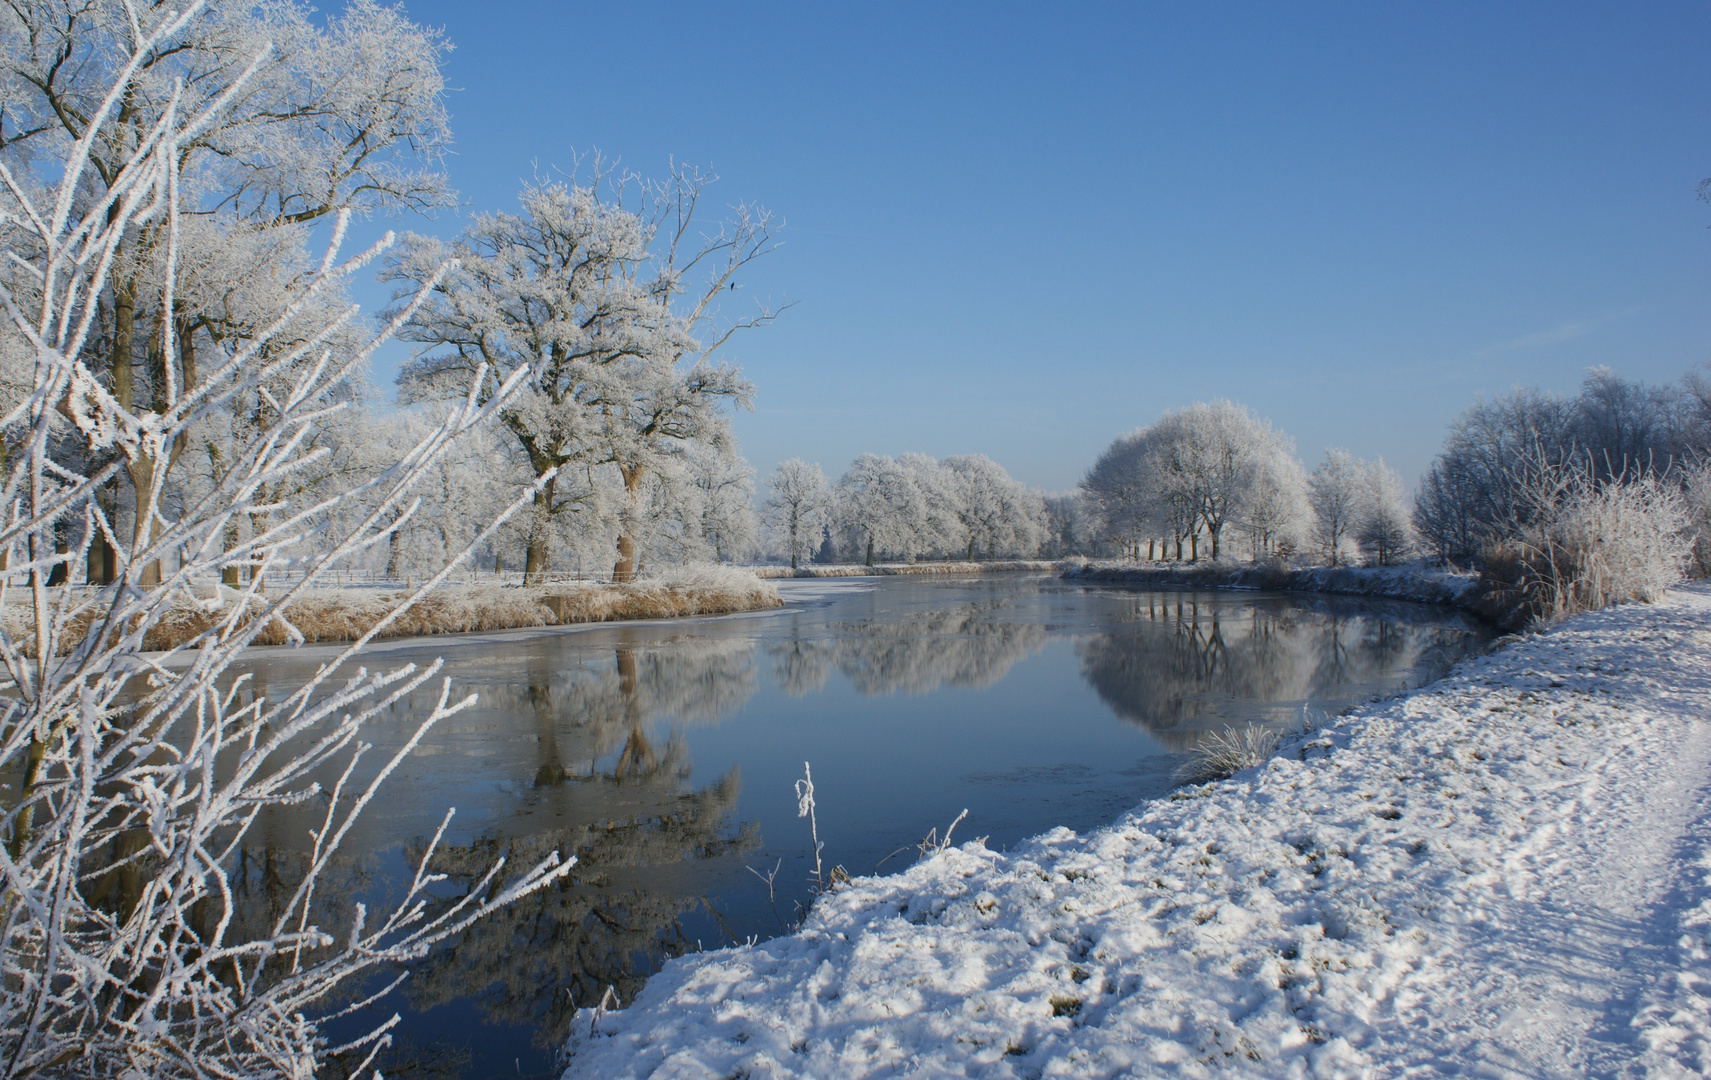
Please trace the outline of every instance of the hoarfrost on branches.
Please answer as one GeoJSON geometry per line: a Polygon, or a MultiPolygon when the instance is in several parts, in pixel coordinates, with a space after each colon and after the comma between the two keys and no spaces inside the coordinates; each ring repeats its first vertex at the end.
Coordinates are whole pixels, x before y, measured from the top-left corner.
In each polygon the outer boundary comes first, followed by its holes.
{"type": "MultiPolygon", "coordinates": [[[[349,213],[341,211],[326,258],[294,279],[283,304],[243,335],[213,342],[195,379],[167,364],[148,406],[121,399],[86,364],[91,334],[117,286],[160,312],[176,311],[186,151],[242,102],[248,84],[235,76],[223,97],[203,103],[179,81],[162,84],[146,121],[133,114],[126,145],[107,141],[149,64],[201,33],[213,16],[194,6],[176,16],[105,6],[81,9],[126,21],[97,28],[128,45],[106,57],[112,82],[86,98],[88,124],[67,151],[57,188],[33,191],[10,167],[0,167],[11,275],[0,287],[8,333],[28,343],[29,379],[0,421],[12,446],[0,492],[0,547],[12,571],[0,577],[0,605],[20,602],[30,613],[24,634],[0,630],[0,769],[18,778],[0,814],[0,877],[10,901],[0,913],[0,1068],[6,1076],[309,1076],[332,1054],[360,1072],[386,1042],[385,1027],[337,1048],[316,1033],[333,991],[379,964],[412,959],[482,915],[556,879],[569,868],[552,853],[512,876],[499,861],[463,899],[430,914],[423,904],[434,840],[397,909],[371,913],[358,903],[337,935],[318,920],[317,889],[341,840],[392,770],[433,724],[465,707],[442,679],[436,704],[392,758],[368,766],[363,724],[438,675],[438,665],[372,672],[351,662],[376,630],[322,665],[307,683],[279,701],[245,693],[245,678],[225,678],[238,653],[266,626],[285,625],[290,601],[345,561],[387,540],[418,506],[413,494],[448,448],[503,405],[524,376],[520,373],[479,401],[474,385],[392,463],[343,491],[282,503],[277,495],[323,467],[331,450],[316,440],[349,403],[343,390],[385,334],[350,348],[353,309],[328,302],[377,249],[340,263],[336,249],[349,213]],[[231,865],[258,813],[313,800],[320,820],[302,879],[270,925],[249,932],[236,914],[231,865]],[[168,501],[160,470],[136,489],[140,528],[121,536],[102,491],[115,474],[164,457],[214,421],[246,413],[248,427],[195,494],[168,501]],[[162,654],[143,651],[148,631],[184,605],[218,616],[186,644],[162,654]],[[56,586],[100,544],[112,551],[116,580],[103,587],[56,586]],[[112,280],[134,238],[147,230],[159,259],[130,262],[122,287],[112,280]],[[247,590],[225,593],[210,585],[235,566],[256,568],[247,590]],[[297,585],[264,595],[259,586],[269,568],[301,571],[297,585]],[[366,500],[367,514],[335,526],[347,500],[366,500]]],[[[159,356],[181,356],[176,318],[157,323],[159,356]]],[[[451,571],[448,565],[398,612],[451,571]]]]}
{"type": "Polygon", "coordinates": [[[524,187],[519,214],[480,214],[454,243],[414,236],[387,263],[387,277],[402,284],[401,298],[431,282],[431,298],[409,318],[401,335],[424,346],[399,377],[406,400],[432,400],[456,395],[478,369],[484,369],[483,401],[514,371],[530,372],[519,395],[500,412],[505,429],[518,441],[533,471],[535,494],[525,559],[526,580],[541,580],[550,567],[554,518],[588,509],[601,482],[595,473],[613,472],[621,484],[614,579],[627,582],[638,570],[638,537],[647,523],[648,481],[662,478],[691,443],[721,449],[731,441],[724,405],[747,407],[753,390],[737,369],[712,358],[736,331],[769,323],[776,315],[769,307],[734,321],[722,319],[718,302],[744,267],[773,248],[776,223],[765,211],[739,204],[713,234],[699,234],[698,207],[712,178],[679,166],[663,185],[608,171],[596,160],[590,182],[542,181],[524,187]],[[580,470],[585,482],[563,491],[556,477],[580,470]],[[449,257],[459,260],[455,273],[433,277],[449,257]]]}
{"type": "Polygon", "coordinates": [[[768,479],[769,494],[763,509],[767,523],[782,536],[792,570],[798,568],[800,554],[819,536],[825,523],[830,494],[824,475],[819,466],[793,458],[780,463],[768,479]]]}

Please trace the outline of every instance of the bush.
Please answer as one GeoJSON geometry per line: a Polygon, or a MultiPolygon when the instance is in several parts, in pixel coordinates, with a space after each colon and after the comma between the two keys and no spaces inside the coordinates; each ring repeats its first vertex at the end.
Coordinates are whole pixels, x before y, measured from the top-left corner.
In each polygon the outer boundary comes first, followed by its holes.
{"type": "Polygon", "coordinates": [[[1680,489],[1652,474],[1599,484],[1588,470],[1547,469],[1532,492],[1536,511],[1535,524],[1523,536],[1490,548],[1484,557],[1477,606],[1492,622],[1512,630],[1627,601],[1653,601],[1684,576],[1695,544],[1689,533],[1689,502],[1680,489]]]}

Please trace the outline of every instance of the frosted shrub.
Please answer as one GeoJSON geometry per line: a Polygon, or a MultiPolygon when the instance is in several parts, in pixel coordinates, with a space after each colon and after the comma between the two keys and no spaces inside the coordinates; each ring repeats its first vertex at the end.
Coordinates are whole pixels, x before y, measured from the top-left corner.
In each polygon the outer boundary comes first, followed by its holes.
{"type": "Polygon", "coordinates": [[[1488,614],[1509,627],[1549,621],[1627,601],[1653,602],[1685,575],[1695,545],[1690,528],[1690,502],[1681,489],[1651,473],[1599,484],[1591,470],[1569,466],[1539,468],[1527,491],[1533,524],[1517,539],[1488,553],[1481,581],[1482,598],[1488,614]]]}
{"type": "Polygon", "coordinates": [[[1279,737],[1275,731],[1257,724],[1251,724],[1239,730],[1227,725],[1222,731],[1209,733],[1190,751],[1189,759],[1175,772],[1176,779],[1185,783],[1201,783],[1223,779],[1266,762],[1277,749],[1279,737]]]}
{"type": "Polygon", "coordinates": [[[1677,490],[1649,474],[1636,480],[1594,487],[1589,483],[1579,484],[1567,500],[1551,530],[1551,539],[1573,559],[1575,606],[1586,610],[1629,600],[1654,601],[1684,576],[1689,549],[1687,504],[1677,490]]]}

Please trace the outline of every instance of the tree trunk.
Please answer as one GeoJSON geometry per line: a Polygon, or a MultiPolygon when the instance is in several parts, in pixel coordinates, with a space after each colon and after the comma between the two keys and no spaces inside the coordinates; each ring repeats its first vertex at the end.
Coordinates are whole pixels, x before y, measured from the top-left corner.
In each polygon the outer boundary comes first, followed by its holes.
{"type": "Polygon", "coordinates": [[[798,530],[797,526],[793,524],[790,531],[790,566],[793,571],[797,569],[798,565],[798,551],[799,547],[798,530]]]}
{"type": "Polygon", "coordinates": [[[620,535],[617,540],[616,547],[618,554],[618,559],[614,566],[612,580],[616,583],[627,583],[633,581],[635,574],[635,548],[633,540],[629,535],[620,535]]]}
{"type": "Polygon", "coordinates": [[[871,535],[867,543],[866,556],[866,566],[871,567],[874,565],[874,543],[871,535]]]}
{"type": "Polygon", "coordinates": [[[543,584],[550,567],[551,509],[555,479],[535,494],[529,535],[525,555],[524,583],[528,585],[543,584]]]}
{"type": "Polygon", "coordinates": [[[69,546],[67,541],[61,533],[60,528],[56,526],[54,533],[54,545],[55,555],[63,557],[54,563],[49,573],[46,583],[49,587],[67,584],[69,580],[69,561],[63,558],[69,551],[69,546]]]}
{"type": "Polygon", "coordinates": [[[1211,542],[1211,557],[1214,562],[1218,560],[1220,552],[1220,547],[1221,525],[1220,527],[1209,530],[1211,542]]]}
{"type": "Polygon", "coordinates": [[[1198,531],[1190,535],[1190,550],[1191,552],[1189,561],[1192,563],[1198,562],[1198,531]]]}
{"type": "MultiPolygon", "coordinates": [[[[238,520],[235,516],[229,519],[225,527],[223,539],[223,551],[230,554],[237,546],[240,538],[238,520]]],[[[236,588],[241,584],[239,567],[235,564],[228,564],[221,567],[221,585],[236,588]]]]}
{"type": "MultiPolygon", "coordinates": [[[[141,453],[128,462],[126,468],[135,493],[136,511],[133,524],[132,547],[133,559],[151,545],[153,524],[150,495],[154,486],[156,463],[151,455],[141,453]]],[[[161,568],[158,560],[150,560],[142,565],[135,584],[143,588],[151,588],[159,585],[161,578],[161,568]]]]}
{"type": "Polygon", "coordinates": [[[617,540],[618,559],[613,568],[613,582],[618,583],[627,583],[634,580],[636,571],[633,533],[633,517],[636,499],[643,473],[642,466],[619,466],[624,481],[626,506],[621,517],[624,531],[617,540]]]}

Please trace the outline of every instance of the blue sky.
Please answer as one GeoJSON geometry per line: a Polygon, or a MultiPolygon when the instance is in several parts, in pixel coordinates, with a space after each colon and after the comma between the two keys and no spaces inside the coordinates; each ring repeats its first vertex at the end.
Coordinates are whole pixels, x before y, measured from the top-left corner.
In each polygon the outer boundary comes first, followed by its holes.
{"type": "MultiPolygon", "coordinates": [[[[987,453],[1033,486],[1069,489],[1111,437],[1192,401],[1226,397],[1248,405],[1294,436],[1309,466],[1328,444],[1387,460],[1412,480],[1429,462],[1447,422],[1475,398],[1522,384],[1568,392],[1595,363],[1646,380],[1674,379],[1711,355],[1711,207],[1694,196],[1711,169],[1711,6],[1275,5],[604,5],[412,0],[405,9],[455,42],[447,65],[455,149],[448,172],[471,210],[511,209],[522,179],[594,149],[656,176],[671,156],[718,172],[720,201],[757,201],[785,218],[784,246],[745,277],[743,294],[798,302],[777,324],[735,341],[729,354],[758,386],[756,409],[735,422],[744,451],[763,476],[786,456],[819,461],[834,478],[857,452],[987,453]]],[[[399,223],[422,231],[457,232],[457,215],[399,223]]],[[[397,349],[376,370],[389,381],[397,349]]]]}

